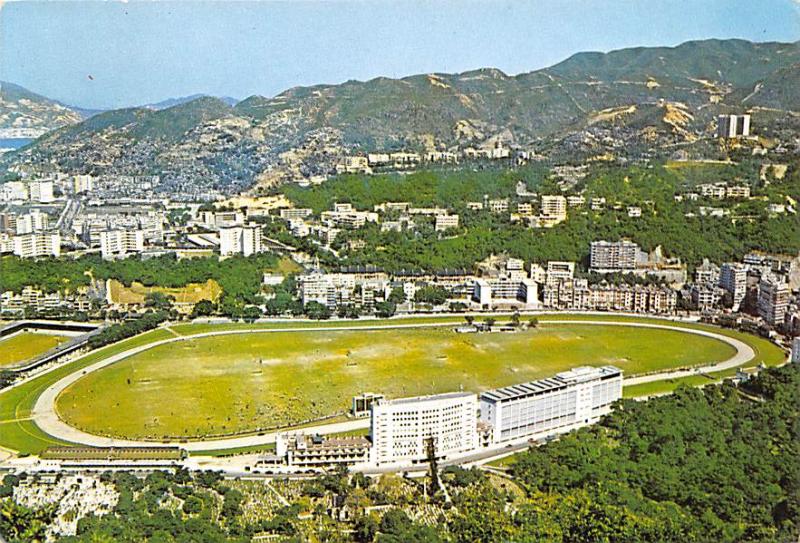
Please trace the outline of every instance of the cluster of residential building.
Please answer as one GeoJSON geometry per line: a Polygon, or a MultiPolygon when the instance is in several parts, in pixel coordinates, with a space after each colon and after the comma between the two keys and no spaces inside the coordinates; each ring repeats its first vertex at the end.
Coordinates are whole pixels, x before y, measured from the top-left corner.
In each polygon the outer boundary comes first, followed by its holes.
{"type": "MultiPolygon", "coordinates": [[[[373,308],[376,301],[387,300],[393,291],[401,289],[407,301],[412,301],[419,290],[428,286],[438,287],[447,291],[450,297],[446,304],[460,303],[469,310],[516,310],[554,309],[607,311],[611,310],[658,314],[671,314],[676,311],[678,294],[676,290],[664,285],[590,284],[588,279],[576,277],[576,262],[549,261],[544,267],[531,262],[527,267],[522,259],[499,257],[480,263],[475,271],[459,270],[445,270],[439,273],[410,273],[402,272],[391,274],[372,268],[353,269],[327,273],[318,270],[297,276],[298,293],[302,304],[317,302],[334,311],[343,305],[352,305],[369,310],[373,308]]],[[[414,306],[410,303],[403,310],[414,311],[414,306]]]]}
{"type": "Polygon", "coordinates": [[[509,446],[543,439],[593,423],[609,412],[612,404],[622,397],[623,375],[621,370],[613,366],[593,367],[584,366],[560,373],[548,378],[485,391],[479,394],[468,392],[457,392],[389,400],[378,394],[367,394],[354,398],[362,412],[368,411],[370,426],[369,437],[338,437],[308,436],[301,433],[283,434],[278,437],[275,456],[264,457],[265,461],[297,467],[324,467],[341,464],[367,470],[377,468],[405,469],[425,464],[434,458],[439,462],[463,460],[497,452],[509,446]]]}
{"type": "Polygon", "coordinates": [[[0,314],[4,314],[20,316],[25,314],[25,309],[32,309],[42,313],[61,313],[88,312],[92,309],[93,305],[102,303],[105,295],[87,288],[72,292],[47,292],[27,285],[18,293],[8,291],[0,293],[0,314]]]}
{"type": "Polygon", "coordinates": [[[405,150],[393,151],[380,151],[358,155],[343,156],[336,165],[335,172],[339,174],[348,173],[357,173],[370,174],[376,171],[412,169],[424,164],[454,164],[466,160],[494,160],[514,158],[519,161],[529,161],[533,155],[528,151],[513,149],[499,140],[487,142],[483,145],[476,147],[467,147],[463,149],[441,150],[431,150],[423,152],[418,152],[405,150]]]}
{"type": "Polygon", "coordinates": [[[41,180],[27,183],[18,181],[8,182],[0,186],[0,202],[6,202],[5,210],[0,213],[0,253],[10,253],[25,258],[56,256],[61,255],[61,235],[51,222],[47,210],[55,200],[54,182],[50,180],[41,180]]]}
{"type": "Polygon", "coordinates": [[[800,334],[800,303],[792,297],[792,276],[797,265],[792,258],[756,253],[746,254],[741,262],[727,262],[719,266],[707,260],[695,270],[693,283],[687,287],[693,302],[700,311],[712,312],[725,306],[736,312],[746,312],[758,317],[771,328],[781,330],[791,335],[800,334]]]}

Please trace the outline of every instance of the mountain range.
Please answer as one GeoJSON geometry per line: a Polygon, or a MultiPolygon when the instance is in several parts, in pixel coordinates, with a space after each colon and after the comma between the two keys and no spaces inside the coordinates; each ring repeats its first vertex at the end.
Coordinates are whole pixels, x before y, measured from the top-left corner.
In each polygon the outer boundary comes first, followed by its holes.
{"type": "MultiPolygon", "coordinates": [[[[675,47],[639,47],[604,53],[579,53],[551,67],[513,76],[491,67],[457,74],[423,74],[397,79],[381,77],[366,81],[292,88],[274,97],[252,96],[238,103],[206,96],[194,96],[161,105],[106,111],[81,121],[79,113],[51,101],[53,123],[62,125],[27,147],[3,157],[4,165],[23,164],[30,168],[77,167],[97,173],[133,173],[158,172],[176,184],[196,183],[240,189],[256,182],[271,183],[302,175],[307,176],[329,168],[325,157],[360,150],[409,148],[428,149],[486,145],[499,139],[524,146],[569,142],[603,151],[603,141],[616,141],[615,146],[691,143],[710,133],[717,113],[753,110],[800,112],[800,43],[756,43],[740,40],[705,40],[688,42],[675,47]]],[[[3,115],[9,99],[3,96],[3,115]]]]}
{"type": "Polygon", "coordinates": [[[36,137],[46,132],[63,126],[80,122],[86,117],[76,108],[71,108],[58,102],[32,92],[20,86],[5,82],[0,82],[0,134],[4,134],[8,137],[19,137],[23,138],[36,137]]]}

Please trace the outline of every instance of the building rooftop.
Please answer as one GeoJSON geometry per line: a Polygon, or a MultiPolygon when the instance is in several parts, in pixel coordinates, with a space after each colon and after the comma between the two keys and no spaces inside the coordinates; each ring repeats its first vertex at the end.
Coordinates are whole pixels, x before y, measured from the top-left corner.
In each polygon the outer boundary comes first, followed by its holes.
{"type": "Polygon", "coordinates": [[[450,399],[467,398],[465,397],[475,396],[475,394],[470,392],[452,392],[440,394],[431,395],[384,400],[380,402],[380,405],[398,405],[422,402],[437,401],[450,399]]]}
{"type": "Polygon", "coordinates": [[[564,388],[571,385],[596,379],[610,377],[622,374],[622,370],[613,366],[594,367],[586,366],[581,366],[559,373],[552,377],[491,390],[482,393],[480,398],[492,401],[508,401],[553,391],[564,388]]]}

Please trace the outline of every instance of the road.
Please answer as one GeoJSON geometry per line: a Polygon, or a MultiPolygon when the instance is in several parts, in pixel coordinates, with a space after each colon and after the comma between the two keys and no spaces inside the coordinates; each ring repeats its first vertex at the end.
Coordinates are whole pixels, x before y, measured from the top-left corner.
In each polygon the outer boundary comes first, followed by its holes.
{"type": "MultiPolygon", "coordinates": [[[[334,331],[353,330],[353,326],[331,326],[318,328],[298,327],[279,329],[254,329],[215,331],[165,339],[122,352],[67,375],[46,389],[37,399],[32,414],[32,419],[45,432],[64,441],[99,447],[144,446],[179,446],[189,451],[216,450],[250,447],[274,443],[277,435],[288,430],[210,440],[170,441],[129,440],[98,436],[84,432],[67,424],[58,417],[55,408],[55,400],[62,391],[88,373],[102,368],[160,345],[204,337],[235,334],[260,333],[284,333],[316,331],[334,331]]],[[[755,356],[754,350],[742,341],[718,333],[690,328],[675,327],[666,324],[640,323],[610,320],[606,321],[580,321],[580,325],[617,326],[662,329],[698,335],[723,341],[736,349],[736,355],[722,362],[685,370],[669,370],[664,372],[626,378],[623,384],[632,385],[733,368],[745,363],[755,356]]],[[[297,432],[326,434],[363,429],[369,426],[369,419],[359,419],[337,423],[324,424],[291,431],[297,432]]],[[[357,330],[377,330],[453,326],[453,323],[427,323],[423,324],[407,324],[363,326],[357,330]]],[[[575,320],[549,320],[542,324],[576,324],[575,320]]]]}

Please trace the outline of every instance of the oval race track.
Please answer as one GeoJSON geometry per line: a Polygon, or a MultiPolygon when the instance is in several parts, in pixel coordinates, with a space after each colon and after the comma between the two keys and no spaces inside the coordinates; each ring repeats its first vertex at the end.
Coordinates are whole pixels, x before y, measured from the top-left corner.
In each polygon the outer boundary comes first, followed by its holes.
{"type": "MultiPolygon", "coordinates": [[[[61,392],[87,374],[160,345],[204,337],[235,334],[264,333],[309,332],[309,327],[294,328],[229,330],[181,336],[158,341],[119,353],[67,375],[46,389],[37,399],[32,412],[32,419],[44,432],[59,439],[77,444],[100,447],[145,446],[180,446],[189,451],[229,449],[274,443],[277,435],[292,430],[283,430],[267,433],[209,440],[167,441],[128,440],[94,435],[71,426],[59,418],[55,408],[55,401],[61,392]]],[[[573,324],[607,326],[621,326],[670,330],[712,338],[724,342],[736,349],[736,354],[727,360],[706,366],[687,369],[670,370],[626,378],[623,384],[631,385],[683,377],[699,373],[721,371],[737,367],[753,359],[756,354],[749,345],[737,339],[710,331],[659,324],[618,321],[602,321],[548,320],[540,323],[544,326],[552,324],[573,324]]],[[[314,433],[327,434],[369,428],[369,418],[302,428],[303,433],[314,433]]],[[[357,330],[376,330],[435,327],[452,327],[454,323],[380,325],[358,327],[357,330]]],[[[319,331],[337,331],[354,330],[353,326],[331,326],[312,329],[319,331]]]]}

